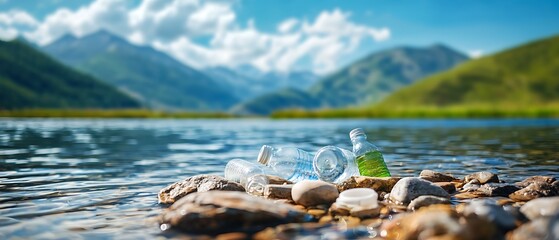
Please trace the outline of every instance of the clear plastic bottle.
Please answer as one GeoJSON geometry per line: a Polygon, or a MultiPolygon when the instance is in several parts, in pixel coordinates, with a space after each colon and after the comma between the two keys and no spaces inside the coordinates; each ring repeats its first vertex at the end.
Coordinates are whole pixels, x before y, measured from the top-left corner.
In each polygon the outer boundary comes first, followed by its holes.
{"type": "Polygon", "coordinates": [[[240,159],[233,159],[228,162],[225,168],[224,173],[225,178],[231,181],[239,182],[245,188],[247,192],[257,195],[263,195],[264,189],[268,183],[266,178],[262,174],[270,173],[264,167],[256,163],[250,162],[240,159]]]}
{"type": "Polygon", "coordinates": [[[303,180],[315,180],[319,178],[313,170],[313,156],[309,153],[303,150],[294,147],[274,148],[267,145],[263,145],[260,151],[257,161],[271,168],[276,174],[276,175],[291,181],[296,182],[303,180]]]}
{"type": "Polygon", "coordinates": [[[328,182],[339,183],[343,181],[352,176],[356,176],[360,175],[355,160],[355,156],[353,152],[348,150],[333,146],[325,146],[317,151],[314,157],[313,162],[314,171],[316,172],[320,180],[326,181],[328,182]]]}
{"type": "Polygon", "coordinates": [[[356,157],[356,163],[360,174],[364,176],[379,177],[390,177],[391,175],[384,160],[383,156],[379,149],[374,145],[366,140],[367,138],[362,128],[356,128],[351,131],[349,135],[353,146],[353,152],[356,157]]]}

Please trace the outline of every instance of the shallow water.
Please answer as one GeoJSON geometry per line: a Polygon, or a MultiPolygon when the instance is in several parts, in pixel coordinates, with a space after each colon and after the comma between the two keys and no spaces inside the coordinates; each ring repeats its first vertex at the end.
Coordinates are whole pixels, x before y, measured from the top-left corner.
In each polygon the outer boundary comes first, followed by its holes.
{"type": "Polygon", "coordinates": [[[153,219],[164,209],[157,204],[157,192],[168,184],[196,174],[221,174],[227,161],[233,158],[254,160],[262,143],[277,146],[296,146],[311,151],[330,144],[351,148],[347,132],[355,127],[365,128],[370,140],[382,149],[389,168],[394,176],[416,176],[423,168],[452,173],[460,177],[476,171],[491,171],[499,174],[500,178],[509,182],[519,181],[530,175],[551,175],[559,177],[559,120],[301,120],[293,121],[255,120],[106,120],[0,119],[0,239],[18,238],[93,239],[129,238],[143,239],[179,237],[175,234],[163,234],[153,219]]]}

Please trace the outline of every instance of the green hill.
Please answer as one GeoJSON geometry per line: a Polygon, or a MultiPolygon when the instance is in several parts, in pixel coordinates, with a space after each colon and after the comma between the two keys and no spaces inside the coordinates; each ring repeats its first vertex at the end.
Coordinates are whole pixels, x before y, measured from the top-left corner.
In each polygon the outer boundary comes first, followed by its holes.
{"type": "Polygon", "coordinates": [[[0,87],[1,91],[0,98],[0,109],[45,108],[131,108],[140,107],[139,103],[116,89],[89,76],[76,71],[54,60],[21,41],[0,42],[0,87]]]}
{"type": "Polygon", "coordinates": [[[225,110],[238,102],[237,98],[223,85],[200,72],[177,61],[169,56],[150,47],[132,45],[125,40],[106,31],[101,31],[79,38],[68,35],[44,47],[45,51],[61,61],[82,71],[90,74],[138,98],[146,105],[152,108],[179,110],[191,110],[202,111],[225,110]]]}
{"type": "Polygon", "coordinates": [[[247,115],[267,115],[273,112],[274,109],[293,108],[315,108],[320,106],[320,102],[304,91],[293,88],[286,88],[270,94],[264,94],[249,101],[236,106],[230,110],[236,114],[247,115]]]}
{"type": "Polygon", "coordinates": [[[530,43],[492,55],[470,61],[460,65],[455,68],[445,72],[431,76],[396,92],[376,106],[377,109],[400,109],[444,107],[448,108],[515,109],[559,106],[559,36],[548,38],[530,43]]]}

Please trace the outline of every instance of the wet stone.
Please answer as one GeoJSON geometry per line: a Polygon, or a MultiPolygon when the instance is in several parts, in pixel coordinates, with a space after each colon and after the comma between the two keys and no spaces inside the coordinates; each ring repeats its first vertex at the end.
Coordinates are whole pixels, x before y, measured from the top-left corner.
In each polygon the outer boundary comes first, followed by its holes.
{"type": "Polygon", "coordinates": [[[350,209],[342,206],[339,206],[335,203],[333,203],[330,208],[329,210],[329,214],[333,216],[349,216],[350,214],[350,209]]]}
{"type": "Polygon", "coordinates": [[[435,182],[434,184],[441,187],[442,188],[449,193],[454,193],[456,191],[456,187],[454,183],[450,182],[435,182]]]}
{"type": "Polygon", "coordinates": [[[445,173],[436,172],[431,170],[423,170],[420,174],[420,176],[419,177],[428,181],[433,182],[449,182],[459,180],[459,179],[453,177],[451,174],[445,173]]]}
{"type": "Polygon", "coordinates": [[[528,186],[533,183],[546,183],[551,184],[556,181],[556,179],[555,177],[547,176],[533,176],[527,178],[521,182],[516,183],[517,186],[521,188],[527,187],[528,186]]]}
{"type": "Polygon", "coordinates": [[[465,206],[463,214],[466,216],[475,215],[495,224],[504,232],[515,228],[515,217],[508,212],[504,210],[502,206],[497,205],[496,202],[488,199],[481,199],[477,200],[474,200],[465,206]]]}
{"type": "Polygon", "coordinates": [[[323,181],[315,180],[305,180],[295,184],[292,189],[291,195],[295,203],[308,207],[313,206],[324,204],[331,204],[336,201],[339,194],[338,190],[335,185],[323,181]]]}
{"type": "Polygon", "coordinates": [[[205,192],[214,190],[229,191],[245,191],[244,187],[238,183],[228,180],[220,176],[214,175],[196,175],[170,185],[161,190],[158,195],[158,199],[160,203],[170,204],[189,194],[197,192],[205,192]]]}
{"type": "Polygon", "coordinates": [[[418,197],[411,201],[407,208],[410,210],[416,210],[422,207],[425,207],[430,205],[439,204],[450,204],[450,200],[446,198],[434,196],[424,195],[426,196],[422,196],[418,197]]]}
{"type": "Polygon", "coordinates": [[[558,191],[556,187],[552,184],[544,182],[534,182],[526,187],[515,192],[509,195],[509,199],[510,198],[516,201],[530,201],[530,200],[542,197],[550,197],[558,195],[558,191]]]}
{"type": "Polygon", "coordinates": [[[500,196],[505,197],[506,197],[510,195],[512,193],[519,190],[517,186],[505,183],[486,183],[476,190],[483,193],[487,196],[492,197],[500,196]]]}
{"type": "Polygon", "coordinates": [[[264,190],[264,197],[271,199],[285,199],[292,200],[291,193],[293,185],[289,184],[289,185],[270,184],[266,186],[264,190]]]}
{"type": "Polygon", "coordinates": [[[447,198],[450,198],[450,196],[445,190],[431,182],[419,178],[413,177],[407,177],[401,179],[393,188],[390,194],[390,200],[397,203],[402,204],[407,204],[417,197],[425,195],[430,195],[447,198]]]}
{"type": "Polygon", "coordinates": [[[478,184],[493,183],[499,183],[499,179],[497,175],[493,173],[489,172],[476,172],[465,177],[464,180],[466,182],[470,182],[470,181],[475,179],[476,180],[480,183],[478,184]]]}
{"type": "Polygon", "coordinates": [[[218,235],[215,239],[218,240],[240,240],[249,239],[249,237],[246,233],[238,232],[235,232],[231,233],[227,233],[218,235]]]}
{"type": "Polygon", "coordinates": [[[546,198],[541,198],[532,200],[523,205],[520,210],[525,216],[532,220],[544,217],[550,217],[555,215],[559,215],[559,197],[550,197],[546,198]]]}
{"type": "Polygon", "coordinates": [[[378,192],[390,192],[394,185],[402,178],[396,177],[377,177],[357,176],[353,176],[337,185],[339,192],[354,188],[371,188],[378,192]]]}
{"type": "Polygon", "coordinates": [[[342,229],[335,225],[330,224],[312,223],[301,223],[297,224],[287,224],[278,226],[272,229],[267,229],[254,235],[254,239],[260,240],[277,239],[346,239],[352,239],[367,238],[368,233],[365,227],[347,230],[348,229],[342,229]]]}
{"type": "Polygon", "coordinates": [[[369,208],[355,207],[350,210],[350,216],[356,217],[361,219],[377,217],[379,216],[381,207],[380,206],[376,208],[369,208]]]}
{"type": "Polygon", "coordinates": [[[242,232],[249,233],[258,231],[271,226],[293,222],[302,222],[306,220],[306,214],[287,204],[277,203],[271,200],[257,197],[245,193],[230,191],[210,191],[190,194],[176,202],[160,216],[159,221],[163,224],[168,224],[172,227],[187,233],[202,234],[216,234],[230,232],[242,232]]]}
{"type": "Polygon", "coordinates": [[[513,231],[508,234],[507,239],[510,240],[537,240],[544,239],[555,240],[559,239],[559,215],[555,215],[554,217],[550,218],[540,218],[527,223],[522,225],[513,231]]]}
{"type": "Polygon", "coordinates": [[[466,191],[470,192],[477,191],[481,186],[479,185],[479,181],[475,180],[473,180],[467,183],[462,186],[462,191],[466,191]]]}

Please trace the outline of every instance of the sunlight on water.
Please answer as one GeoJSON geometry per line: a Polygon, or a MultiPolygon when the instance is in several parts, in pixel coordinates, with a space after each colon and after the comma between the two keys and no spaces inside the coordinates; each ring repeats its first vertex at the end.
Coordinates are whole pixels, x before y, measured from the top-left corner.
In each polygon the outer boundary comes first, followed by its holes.
{"type": "Polygon", "coordinates": [[[174,236],[162,235],[154,219],[164,208],[157,204],[157,192],[168,184],[196,174],[221,174],[226,162],[232,158],[255,159],[262,144],[277,146],[295,146],[311,151],[330,144],[351,149],[348,133],[352,128],[359,127],[366,129],[369,139],[382,149],[387,164],[393,176],[416,176],[423,168],[449,172],[461,177],[476,171],[487,170],[498,173],[503,180],[518,181],[530,175],[559,175],[559,121],[553,120],[390,120],[368,121],[363,120],[331,121],[320,120],[308,121],[232,120],[15,120],[3,119],[0,123],[0,240],[12,237],[53,239],[104,238],[126,237],[137,239],[165,238],[174,236]]]}

